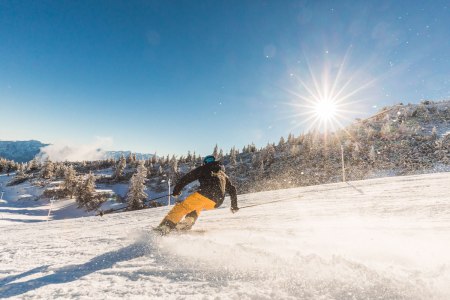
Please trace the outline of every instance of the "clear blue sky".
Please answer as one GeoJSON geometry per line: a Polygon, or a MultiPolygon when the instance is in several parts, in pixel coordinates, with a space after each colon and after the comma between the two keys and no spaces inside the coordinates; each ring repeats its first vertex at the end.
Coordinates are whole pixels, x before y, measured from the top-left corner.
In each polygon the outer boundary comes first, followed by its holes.
{"type": "Polygon", "coordinates": [[[347,91],[355,90],[368,82],[372,83],[352,96],[352,118],[368,116],[383,106],[400,102],[416,103],[423,99],[441,100],[450,98],[450,5],[448,1],[242,1],[37,1],[0,1],[0,140],[36,139],[46,142],[90,143],[97,137],[113,138],[112,150],[128,150],[162,154],[185,154],[189,149],[203,155],[210,153],[216,143],[225,150],[254,142],[260,147],[292,132],[297,136],[308,125],[296,126],[302,121],[289,103],[301,102],[306,90],[299,83],[299,79],[311,85],[313,81],[307,65],[319,77],[325,67],[335,76],[345,56],[345,68],[337,85],[342,85],[352,78],[347,91]]]}

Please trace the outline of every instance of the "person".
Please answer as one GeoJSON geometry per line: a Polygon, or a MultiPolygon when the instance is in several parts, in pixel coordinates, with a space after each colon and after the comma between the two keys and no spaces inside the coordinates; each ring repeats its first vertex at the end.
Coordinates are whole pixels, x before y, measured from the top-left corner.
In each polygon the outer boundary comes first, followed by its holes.
{"type": "Polygon", "coordinates": [[[226,193],[230,194],[231,202],[231,211],[234,213],[239,210],[237,202],[237,194],[236,189],[224,171],[224,166],[212,155],[207,155],[203,161],[203,165],[191,171],[179,179],[174,188],[172,195],[178,197],[185,186],[193,181],[198,180],[200,184],[198,190],[190,195],[183,201],[176,204],[164,218],[155,230],[164,235],[175,229],[178,230],[190,230],[198,218],[202,210],[211,210],[217,208],[223,203],[226,193]]]}

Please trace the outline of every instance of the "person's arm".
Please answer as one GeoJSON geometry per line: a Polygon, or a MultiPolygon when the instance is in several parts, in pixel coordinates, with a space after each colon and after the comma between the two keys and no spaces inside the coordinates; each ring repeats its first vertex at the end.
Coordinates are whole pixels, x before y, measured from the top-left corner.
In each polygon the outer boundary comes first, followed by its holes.
{"type": "Polygon", "coordinates": [[[239,210],[237,202],[237,192],[235,187],[231,182],[227,176],[226,183],[226,192],[230,195],[231,201],[231,209],[233,213],[239,210]]]}
{"type": "Polygon", "coordinates": [[[188,184],[198,179],[200,172],[200,168],[197,168],[192,171],[188,173],[178,180],[173,190],[173,195],[176,196],[180,195],[183,188],[188,184]]]}

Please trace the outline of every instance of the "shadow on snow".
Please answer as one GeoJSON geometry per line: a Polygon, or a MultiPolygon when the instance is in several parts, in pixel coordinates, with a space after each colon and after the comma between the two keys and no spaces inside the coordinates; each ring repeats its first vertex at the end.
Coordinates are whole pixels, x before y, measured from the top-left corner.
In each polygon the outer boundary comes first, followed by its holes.
{"type": "Polygon", "coordinates": [[[114,251],[108,252],[98,256],[83,264],[71,265],[54,270],[54,273],[23,282],[10,283],[18,279],[47,270],[47,266],[42,266],[17,275],[9,276],[3,279],[0,279],[0,284],[5,286],[0,287],[0,298],[6,298],[24,294],[30,291],[52,284],[58,284],[70,282],[77,280],[85,276],[100,270],[111,268],[116,263],[130,260],[139,257],[144,256],[149,251],[148,244],[141,242],[137,242],[129,246],[114,251]]]}

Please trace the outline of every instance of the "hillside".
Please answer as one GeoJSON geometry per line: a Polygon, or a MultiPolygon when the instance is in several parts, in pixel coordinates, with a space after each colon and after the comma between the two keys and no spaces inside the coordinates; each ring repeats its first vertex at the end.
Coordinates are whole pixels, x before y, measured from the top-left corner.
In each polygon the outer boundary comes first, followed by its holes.
{"type": "Polygon", "coordinates": [[[104,216],[45,222],[26,222],[26,211],[17,211],[18,217],[9,216],[15,226],[1,225],[2,239],[0,246],[0,298],[55,299],[176,299],[180,298],[203,299],[448,299],[450,295],[448,283],[450,279],[450,219],[450,199],[448,195],[449,173],[407,176],[342,183],[240,195],[240,207],[255,204],[261,205],[242,209],[236,214],[231,214],[227,208],[204,212],[191,234],[156,237],[148,230],[157,224],[167,211],[167,207],[104,216]]]}
{"type": "Polygon", "coordinates": [[[41,148],[49,144],[44,144],[39,141],[34,140],[26,141],[0,141],[0,157],[17,162],[27,162],[31,160],[39,153],[41,148]]]}
{"type": "MultiPolygon", "coordinates": [[[[344,158],[345,174],[346,180],[358,180],[388,176],[420,174],[450,171],[450,101],[437,102],[425,101],[419,104],[397,105],[385,108],[373,116],[364,120],[357,120],[346,128],[332,133],[326,134],[315,131],[304,133],[298,136],[290,135],[286,139],[281,138],[278,144],[270,144],[258,150],[254,144],[247,145],[241,150],[233,148],[226,154],[217,145],[214,150],[215,155],[223,162],[228,174],[240,193],[244,193],[338,182],[342,181],[342,154],[344,158]]],[[[169,178],[173,184],[180,177],[201,164],[202,157],[189,153],[185,156],[159,157],[152,155],[143,160],[137,155],[130,153],[123,162],[111,158],[99,161],[44,163],[34,160],[26,164],[20,164],[0,159],[0,173],[18,170],[14,179],[8,185],[13,185],[25,181],[40,186],[48,185],[52,180],[63,181],[67,168],[71,166],[75,169],[79,181],[91,172],[96,175],[97,185],[104,189],[115,191],[119,202],[125,196],[130,179],[141,161],[147,167],[146,180],[148,199],[167,191],[169,178]]],[[[195,189],[195,184],[186,188],[185,195],[195,189]]],[[[154,206],[167,203],[165,199],[161,199],[154,206]]],[[[97,207],[102,201],[89,206],[97,207]]],[[[60,195],[54,195],[58,198],[65,199],[60,195]]]]}

